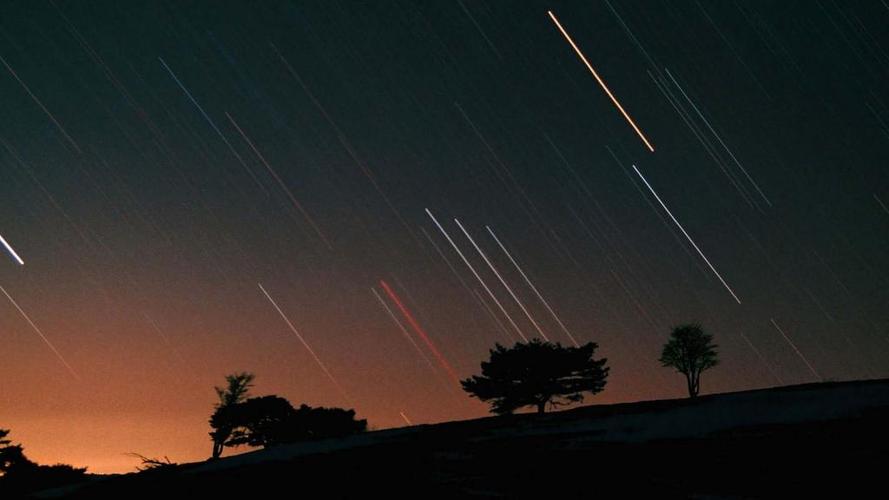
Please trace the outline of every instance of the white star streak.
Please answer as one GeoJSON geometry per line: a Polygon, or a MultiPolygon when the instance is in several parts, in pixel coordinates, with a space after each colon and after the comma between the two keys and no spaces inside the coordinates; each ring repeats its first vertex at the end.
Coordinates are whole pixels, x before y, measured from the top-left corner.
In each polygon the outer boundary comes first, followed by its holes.
{"type": "Polygon", "coordinates": [[[476,289],[473,289],[472,292],[477,301],[484,309],[489,315],[504,335],[512,342],[513,338],[509,332],[500,320],[496,315],[494,311],[488,306],[486,302],[476,289]]]}
{"type": "Polygon", "coordinates": [[[458,254],[469,269],[495,303],[500,311],[507,319],[512,327],[526,343],[528,339],[508,313],[465,256],[427,207],[425,211],[458,254]]]}
{"type": "Polygon", "coordinates": [[[877,195],[878,194],[873,194],[874,199],[875,199],[882,209],[888,214],[889,214],[889,209],[877,195]]]}
{"type": "Polygon", "coordinates": [[[292,203],[297,209],[306,221],[330,250],[333,250],[331,243],[310,215],[302,205],[296,198],[277,173],[266,160],[265,158],[229,113],[225,112],[226,116],[242,137],[276,181],[289,198],[292,203]]]}
{"type": "Polygon", "coordinates": [[[781,378],[773,369],[760,352],[746,336],[742,333],[739,334],[747,344],[760,360],[766,367],[774,378],[778,381],[780,385],[784,385],[784,382],[781,378]]]}
{"type": "Polygon", "coordinates": [[[753,179],[748,172],[742,165],[720,136],[713,127],[710,122],[702,113],[696,104],[689,97],[669,70],[665,67],[665,72],[680,91],[683,96],[690,104],[698,116],[703,122],[729,155],[733,161],[743,173],[747,179],[754,187],[769,207],[773,206],[770,201],[763,192],[760,187],[753,179]]]}
{"type": "Polygon", "coordinates": [[[535,328],[541,337],[549,342],[549,339],[514,292],[487,256],[471,236],[458,219],[455,218],[454,221],[489,267],[525,315],[535,328]]]}
{"type": "Polygon", "coordinates": [[[345,391],[340,385],[314,351],[309,345],[275,301],[264,288],[261,283],[258,283],[259,288],[277,311],[289,328],[295,335],[309,352],[321,369],[330,380],[345,399],[351,402],[351,399],[345,391]]]}
{"type": "Polygon", "coordinates": [[[24,261],[21,258],[8,242],[0,234],[0,241],[6,249],[16,262],[20,265],[24,265],[24,261]]]}
{"type": "Polygon", "coordinates": [[[51,350],[65,367],[73,376],[76,380],[81,381],[80,377],[45,335],[11,296],[1,285],[0,290],[5,295],[26,321],[39,336],[43,341],[51,350]]]}
{"type": "Polygon", "coordinates": [[[489,226],[485,226],[487,230],[498,245],[508,257],[511,262],[519,272],[525,281],[554,319],[562,330],[575,346],[579,348],[579,344],[568,330],[555,312],[526,274],[504,245],[489,226]]]}
{"type": "Polygon", "coordinates": [[[154,331],[161,337],[163,341],[167,346],[174,354],[177,358],[183,365],[187,365],[185,360],[171,342],[169,338],[158,325],[147,313],[143,312],[143,316],[149,323],[154,331]]]}
{"type": "Polygon", "coordinates": [[[576,53],[592,74],[602,88],[606,93],[650,151],[654,153],[654,148],[632,119],[624,109],[592,66],[567,32],[561,25],[552,11],[548,11],[548,14],[559,30],[572,47],[576,53]]]}
{"type": "Polygon", "coordinates": [[[815,377],[818,380],[822,380],[822,378],[810,363],[807,359],[797,347],[779,326],[774,319],[769,319],[773,325],[793,349],[799,357],[805,364],[815,377]]]}
{"type": "Polygon", "coordinates": [[[686,231],[677,219],[673,215],[643,175],[635,165],[631,166],[662,207],[688,240],[718,279],[732,296],[738,304],[742,304],[740,300],[731,288],[722,277],[686,231]]]}
{"type": "Polygon", "coordinates": [[[229,150],[247,172],[254,181],[267,196],[268,191],[245,162],[241,156],[234,148],[215,123],[206,112],[163,59],[159,56],[158,59],[190,101],[196,107],[203,117],[224,143],[225,143],[229,150]]]}
{"type": "Polygon", "coordinates": [[[80,147],[62,126],[58,120],[54,116],[36,96],[18,75],[2,56],[0,56],[0,61],[23,88],[32,99],[42,110],[49,118],[66,139],[74,148],[78,153],[82,153],[80,147]]]}

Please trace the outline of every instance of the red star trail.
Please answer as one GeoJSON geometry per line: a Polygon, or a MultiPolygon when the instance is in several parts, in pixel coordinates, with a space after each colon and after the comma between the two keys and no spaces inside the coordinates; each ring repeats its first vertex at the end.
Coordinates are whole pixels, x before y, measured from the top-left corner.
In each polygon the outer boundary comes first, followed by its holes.
{"type": "Polygon", "coordinates": [[[455,383],[459,384],[460,379],[453,368],[444,357],[432,341],[429,336],[407,308],[398,296],[384,280],[380,280],[379,284],[388,296],[397,307],[413,330],[423,341],[444,370],[455,383]]]}

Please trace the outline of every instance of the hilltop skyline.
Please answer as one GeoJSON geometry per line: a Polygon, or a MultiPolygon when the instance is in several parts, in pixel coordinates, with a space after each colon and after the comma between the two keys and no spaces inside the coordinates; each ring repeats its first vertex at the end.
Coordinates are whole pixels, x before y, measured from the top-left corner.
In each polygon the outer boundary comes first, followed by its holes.
{"type": "Polygon", "coordinates": [[[374,428],[480,417],[488,408],[463,394],[455,380],[474,374],[492,346],[544,335],[565,345],[595,341],[612,368],[607,389],[586,402],[607,403],[683,396],[686,387],[657,362],[661,347],[675,325],[698,321],[719,343],[721,364],[703,383],[703,394],[808,382],[889,377],[889,208],[889,65],[888,8],[883,1],[856,4],[777,2],[771,4],[529,1],[510,4],[455,0],[417,4],[328,2],[199,3],[31,2],[0,8],[0,236],[0,334],[7,355],[0,367],[0,424],[34,461],[88,466],[91,472],[126,472],[139,464],[127,452],[193,462],[210,455],[207,421],[224,374],[246,369],[257,374],[256,391],[311,405],[351,407],[374,428]]]}

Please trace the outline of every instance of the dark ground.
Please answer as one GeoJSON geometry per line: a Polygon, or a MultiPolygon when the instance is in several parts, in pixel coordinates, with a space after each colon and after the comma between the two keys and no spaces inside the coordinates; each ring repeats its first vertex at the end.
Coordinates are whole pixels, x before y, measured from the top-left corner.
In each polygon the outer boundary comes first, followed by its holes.
{"type": "Polygon", "coordinates": [[[889,460],[889,381],[875,381],[819,384],[701,397],[697,401],[675,400],[580,408],[546,415],[518,415],[370,433],[336,451],[325,445],[306,450],[305,445],[295,445],[224,459],[212,464],[189,464],[167,469],[99,479],[71,491],[55,493],[54,498],[79,499],[178,498],[457,498],[886,498],[886,466],[889,460]],[[697,432],[688,429],[716,420],[721,430],[697,432]],[[653,428],[660,437],[638,437],[653,428]],[[608,420],[608,431],[600,427],[608,420]]]}

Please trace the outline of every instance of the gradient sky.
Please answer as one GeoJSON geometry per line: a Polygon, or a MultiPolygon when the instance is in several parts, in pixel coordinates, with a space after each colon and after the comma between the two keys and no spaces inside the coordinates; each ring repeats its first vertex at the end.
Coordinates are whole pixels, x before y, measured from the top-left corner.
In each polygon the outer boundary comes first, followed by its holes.
{"type": "Polygon", "coordinates": [[[296,404],[351,406],[375,429],[403,425],[402,411],[414,424],[483,416],[487,407],[461,393],[419,335],[410,332],[434,370],[403,335],[371,291],[374,287],[406,324],[378,283],[386,280],[460,378],[473,374],[493,343],[515,341],[508,322],[424,211],[433,212],[519,327],[529,337],[535,329],[452,220],[458,217],[549,337],[566,344],[568,338],[484,228],[490,225],[572,334],[581,342],[596,341],[612,369],[607,389],[587,402],[610,402],[683,396],[684,380],[657,364],[661,344],[675,324],[697,321],[716,337],[723,364],[703,378],[703,392],[889,375],[889,33],[886,1],[656,2],[555,1],[311,2],[40,2],[0,6],[0,232],[26,264],[0,254],[0,284],[72,368],[68,370],[11,301],[0,294],[0,425],[39,463],[66,462],[101,472],[133,470],[132,452],[190,462],[210,456],[207,420],[224,374],[245,369],[257,373],[256,394],[280,394],[296,404]],[[550,20],[553,12],[656,149],[646,148],[550,20]],[[631,168],[634,163],[739,298],[737,304],[631,168]],[[259,288],[261,282],[344,391],[339,391],[259,288]]]}

